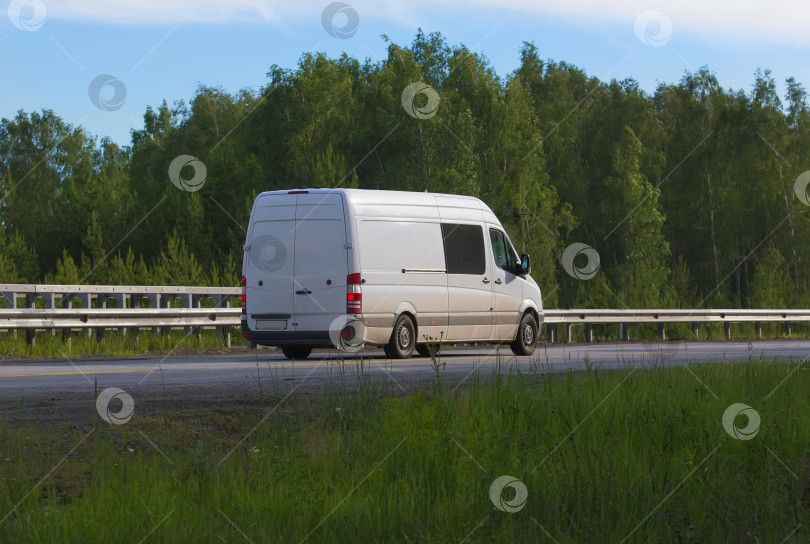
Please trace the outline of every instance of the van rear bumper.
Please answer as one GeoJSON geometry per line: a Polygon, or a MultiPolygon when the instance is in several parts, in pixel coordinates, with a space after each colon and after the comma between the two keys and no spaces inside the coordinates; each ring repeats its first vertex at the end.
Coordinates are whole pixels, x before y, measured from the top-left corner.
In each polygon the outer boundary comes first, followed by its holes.
{"type": "Polygon", "coordinates": [[[330,338],[329,331],[256,331],[249,329],[244,319],[241,324],[243,334],[249,334],[252,336],[249,340],[257,344],[268,346],[307,345],[315,347],[323,347],[330,348],[334,346],[330,338]]]}

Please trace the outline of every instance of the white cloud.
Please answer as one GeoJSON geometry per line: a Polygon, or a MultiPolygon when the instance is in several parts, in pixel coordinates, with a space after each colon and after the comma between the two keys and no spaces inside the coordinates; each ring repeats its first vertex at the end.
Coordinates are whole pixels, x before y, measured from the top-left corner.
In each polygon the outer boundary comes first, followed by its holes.
{"type": "Polygon", "coordinates": [[[48,16],[53,18],[91,22],[145,25],[143,24],[173,25],[179,22],[215,24],[249,22],[270,22],[279,21],[291,14],[289,3],[248,0],[120,0],[113,1],[97,0],[46,0],[48,16]]]}
{"type": "MultiPolygon", "coordinates": [[[[625,24],[631,29],[635,18],[644,11],[657,10],[672,20],[674,37],[680,31],[721,39],[726,37],[756,41],[766,40],[797,44],[810,36],[810,3],[806,0],[773,0],[767,4],[759,0],[683,0],[679,2],[660,0],[626,0],[615,2],[600,0],[574,0],[551,2],[547,0],[507,0],[342,0],[357,10],[361,17],[412,25],[416,21],[427,27],[433,11],[440,8],[443,12],[457,8],[462,18],[475,17],[475,11],[486,9],[486,17],[492,17],[492,9],[505,14],[518,5],[511,17],[531,15],[554,17],[591,24],[599,22],[625,24]]],[[[215,24],[257,22],[274,25],[296,23],[306,19],[319,21],[321,12],[332,0],[311,1],[245,0],[45,0],[49,17],[64,19],[123,24],[152,24],[173,25],[178,22],[215,24]]]]}

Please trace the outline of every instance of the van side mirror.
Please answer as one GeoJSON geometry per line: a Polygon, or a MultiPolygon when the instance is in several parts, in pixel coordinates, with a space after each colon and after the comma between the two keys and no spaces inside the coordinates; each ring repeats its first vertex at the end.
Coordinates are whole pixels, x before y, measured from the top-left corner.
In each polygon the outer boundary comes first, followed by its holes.
{"type": "Polygon", "coordinates": [[[521,256],[520,273],[523,275],[530,274],[531,271],[531,267],[529,255],[524,252],[521,256]]]}

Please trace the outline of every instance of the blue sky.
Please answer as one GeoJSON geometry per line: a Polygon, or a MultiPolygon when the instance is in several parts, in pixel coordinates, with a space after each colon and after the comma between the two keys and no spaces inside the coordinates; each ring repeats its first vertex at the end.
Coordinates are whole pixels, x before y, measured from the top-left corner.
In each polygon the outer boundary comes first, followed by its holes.
{"type": "Polygon", "coordinates": [[[0,117],[10,118],[19,110],[52,109],[69,123],[80,124],[97,136],[108,136],[123,146],[130,142],[130,130],[141,127],[145,106],[191,98],[199,84],[220,86],[229,92],[264,86],[269,65],[294,67],[303,51],[322,51],[334,57],[344,51],[357,58],[379,60],[387,53],[382,33],[401,45],[409,45],[418,29],[441,32],[451,44],[463,44],[487,57],[500,76],[517,68],[522,41],[534,42],[543,58],[567,61],[602,79],[634,77],[648,93],[660,82],[677,82],[685,72],[708,64],[724,87],[750,91],[756,68],[771,69],[780,85],[790,75],[810,88],[810,3],[797,0],[775,0],[769,6],[750,0],[708,2],[631,0],[614,3],[583,0],[555,3],[520,0],[347,1],[334,18],[337,29],[353,21],[345,16],[356,14],[358,25],[350,37],[342,39],[330,35],[322,24],[323,12],[331,1],[294,3],[256,0],[120,0],[4,0],[0,18],[0,117]],[[111,85],[97,79],[102,101],[90,99],[90,85],[100,75],[109,75],[121,82],[111,85]]]}

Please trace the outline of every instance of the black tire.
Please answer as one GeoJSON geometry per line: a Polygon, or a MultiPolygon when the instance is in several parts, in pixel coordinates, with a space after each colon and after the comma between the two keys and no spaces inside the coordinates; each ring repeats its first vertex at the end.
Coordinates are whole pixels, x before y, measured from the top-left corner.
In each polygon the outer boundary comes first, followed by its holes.
{"type": "MultiPolygon", "coordinates": [[[[428,344],[416,344],[415,351],[420,355],[424,357],[429,357],[431,356],[430,352],[428,348],[428,344]]],[[[440,352],[442,346],[438,344],[436,346],[436,355],[440,352]]]]}
{"type": "Polygon", "coordinates": [[[311,354],[312,350],[312,346],[303,346],[292,345],[288,346],[283,346],[282,351],[285,356],[290,359],[306,359],[311,354]]]}
{"type": "Polygon", "coordinates": [[[515,339],[510,345],[513,354],[520,356],[531,355],[534,353],[538,338],[538,333],[539,327],[535,318],[531,313],[527,313],[522,316],[515,339]]]}
{"type": "Polygon", "coordinates": [[[396,359],[406,359],[410,357],[413,352],[416,345],[416,334],[414,324],[411,318],[407,315],[403,314],[396,320],[389,343],[385,346],[384,351],[389,358],[396,359]]]}

